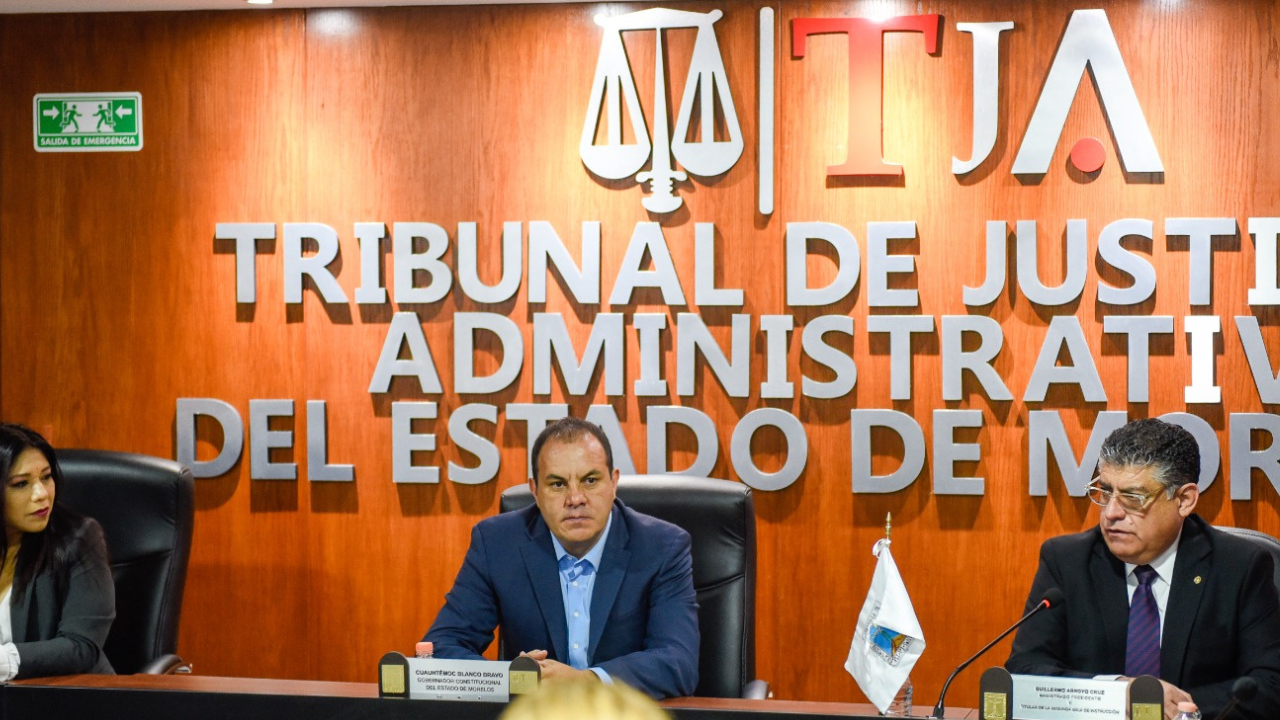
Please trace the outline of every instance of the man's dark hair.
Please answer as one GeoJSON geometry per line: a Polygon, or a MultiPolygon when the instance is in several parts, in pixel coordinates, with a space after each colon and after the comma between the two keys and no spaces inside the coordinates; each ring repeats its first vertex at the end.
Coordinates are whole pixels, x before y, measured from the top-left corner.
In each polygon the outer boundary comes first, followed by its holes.
{"type": "Polygon", "coordinates": [[[532,476],[536,484],[538,477],[540,453],[543,447],[548,441],[569,442],[579,439],[588,434],[595,438],[603,448],[608,472],[611,476],[614,469],[612,452],[610,442],[601,428],[595,424],[582,419],[570,416],[558,420],[546,426],[536,438],[531,450],[532,476]]]}
{"type": "Polygon", "coordinates": [[[1126,424],[1109,435],[1104,442],[1100,452],[1099,464],[1114,468],[1149,469],[1153,478],[1161,483],[1170,498],[1182,485],[1198,482],[1200,471],[1200,455],[1196,439],[1185,428],[1157,419],[1141,419],[1126,424]]]}

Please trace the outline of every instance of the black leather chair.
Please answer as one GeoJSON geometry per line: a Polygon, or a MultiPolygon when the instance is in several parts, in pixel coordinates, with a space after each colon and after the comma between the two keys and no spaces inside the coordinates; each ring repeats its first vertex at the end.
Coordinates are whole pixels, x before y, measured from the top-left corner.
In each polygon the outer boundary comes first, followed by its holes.
{"type": "MultiPolygon", "coordinates": [[[[632,509],[670,522],[690,532],[692,544],[693,579],[699,605],[700,648],[698,696],[766,698],[769,684],[755,678],[755,598],[756,564],[755,516],[751,488],[737,482],[676,475],[623,476],[619,483],[617,496],[632,509]]],[[[521,509],[535,502],[526,484],[504,490],[500,500],[501,513],[521,509]]]]}
{"type": "Polygon", "coordinates": [[[1263,532],[1246,528],[1223,526],[1214,526],[1218,529],[1246,539],[1266,550],[1272,557],[1274,568],[1275,581],[1278,589],[1280,589],[1280,540],[1263,532]]]}
{"type": "Polygon", "coordinates": [[[57,452],[65,483],[57,488],[57,501],[100,522],[105,534],[116,591],[116,616],[103,650],[118,674],[161,674],[188,670],[176,653],[179,623],[194,521],[194,482],[188,469],[173,461],[142,455],[106,451],[69,449],[57,452]]]}

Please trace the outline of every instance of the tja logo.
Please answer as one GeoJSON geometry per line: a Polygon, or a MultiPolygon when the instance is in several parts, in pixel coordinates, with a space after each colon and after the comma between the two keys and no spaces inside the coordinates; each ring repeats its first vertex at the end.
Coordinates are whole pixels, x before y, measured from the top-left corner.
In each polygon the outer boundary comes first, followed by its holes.
{"type": "MultiPolygon", "coordinates": [[[[675,186],[692,176],[711,177],[727,172],[741,158],[744,142],[714,25],[724,14],[719,10],[703,13],[656,8],[614,17],[596,17],[604,33],[580,143],[581,161],[595,175],[614,180],[632,176],[650,192],[641,202],[650,213],[671,213],[684,203],[675,186]],[[631,30],[652,30],[657,41],[652,133],[640,102],[620,33],[631,30]],[[667,126],[671,91],[667,86],[662,44],[665,29],[697,29],[691,63],[673,129],[667,126]],[[702,114],[698,140],[687,139],[696,100],[702,114]],[[635,142],[623,143],[621,110],[625,108],[635,142]],[[729,137],[718,142],[713,136],[717,118],[729,137]]],[[[1011,170],[1016,175],[1041,175],[1047,172],[1081,81],[1088,71],[1126,172],[1164,173],[1163,165],[1104,10],[1075,10],[1069,19],[1011,170]]],[[[796,18],[791,27],[792,59],[803,62],[809,36],[832,33],[847,36],[849,63],[847,158],[826,170],[830,176],[902,176],[903,168],[884,159],[881,146],[884,32],[921,32],[926,53],[936,56],[944,18],[936,13],[875,20],[863,18],[796,18]]],[[[1014,22],[956,23],[956,30],[973,36],[973,148],[968,161],[953,156],[952,173],[963,176],[979,167],[989,156],[998,138],[999,34],[1014,28],[1014,22]]],[[[774,10],[760,10],[759,32],[760,162],[760,212],[772,213],[774,109],[768,100],[774,97],[774,10]]],[[[1100,141],[1087,138],[1074,144],[1070,160],[1081,172],[1097,172],[1106,157],[1100,141]]],[[[790,103],[819,106],[823,99],[798,95],[790,103]]]]}

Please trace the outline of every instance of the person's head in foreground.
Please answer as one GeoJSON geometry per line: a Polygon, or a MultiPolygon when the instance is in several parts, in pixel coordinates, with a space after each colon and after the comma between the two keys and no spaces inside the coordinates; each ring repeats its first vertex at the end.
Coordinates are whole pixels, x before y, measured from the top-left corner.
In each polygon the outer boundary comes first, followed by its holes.
{"type": "Polygon", "coordinates": [[[521,697],[512,703],[501,716],[499,720],[671,720],[666,712],[654,701],[638,691],[620,683],[606,684],[591,679],[565,682],[545,683],[535,692],[521,697]]]}
{"type": "Polygon", "coordinates": [[[1177,540],[1185,518],[1194,512],[1199,494],[1197,483],[1200,472],[1199,448],[1194,438],[1186,429],[1157,419],[1143,419],[1128,423],[1108,436],[1100,450],[1099,473],[1087,490],[1090,499],[1101,507],[1099,524],[1106,545],[1115,556],[1124,562],[1139,565],[1149,564],[1177,540]]]}

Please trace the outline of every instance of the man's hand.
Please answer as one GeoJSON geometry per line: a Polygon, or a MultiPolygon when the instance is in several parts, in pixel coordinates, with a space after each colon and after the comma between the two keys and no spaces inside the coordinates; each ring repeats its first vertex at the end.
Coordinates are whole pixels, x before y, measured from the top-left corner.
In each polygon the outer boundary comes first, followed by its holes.
{"type": "Polygon", "coordinates": [[[1170,720],[1176,716],[1178,712],[1177,706],[1179,702],[1193,702],[1192,697],[1188,693],[1166,681],[1160,680],[1163,687],[1164,695],[1164,716],[1170,720]]]}
{"type": "Polygon", "coordinates": [[[598,676],[590,670],[579,670],[554,660],[544,659],[539,661],[542,680],[554,682],[568,680],[598,680],[598,676]]]}
{"type": "Polygon", "coordinates": [[[538,662],[541,670],[541,680],[546,681],[559,681],[577,679],[600,679],[595,673],[589,670],[579,670],[562,663],[547,658],[548,653],[544,650],[533,650],[520,653],[521,656],[528,657],[538,662]]]}

